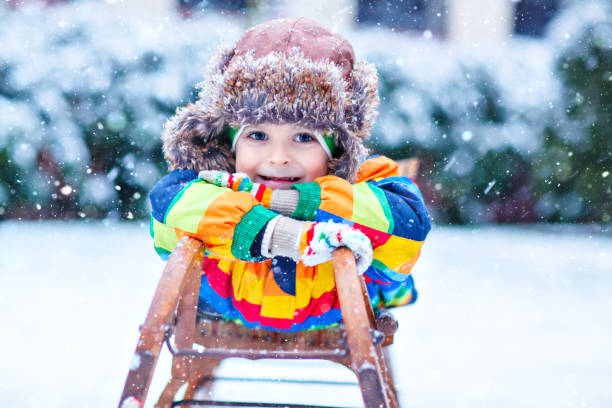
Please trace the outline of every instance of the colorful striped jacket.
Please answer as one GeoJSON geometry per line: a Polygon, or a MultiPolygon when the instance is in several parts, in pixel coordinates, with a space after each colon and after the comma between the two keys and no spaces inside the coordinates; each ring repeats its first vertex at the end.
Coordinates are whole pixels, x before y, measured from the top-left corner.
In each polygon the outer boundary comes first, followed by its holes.
{"type": "MultiPolygon", "coordinates": [[[[203,241],[206,248],[200,294],[200,299],[227,318],[240,320],[244,325],[282,331],[293,331],[326,327],[341,321],[331,261],[310,268],[283,256],[268,260],[251,252],[254,242],[269,220],[278,214],[266,208],[250,194],[216,186],[199,179],[193,170],[174,170],[157,182],[149,195],[152,207],[151,230],[155,248],[164,260],[185,234],[203,241]]],[[[299,185],[298,211],[313,215],[315,221],[331,220],[348,224],[364,232],[372,242],[374,259],[371,266],[365,273],[367,287],[374,308],[397,306],[414,302],[417,295],[410,272],[419,257],[422,244],[430,228],[430,220],[420,191],[409,178],[398,176],[398,165],[384,156],[374,156],[361,164],[355,185],[333,175],[321,177],[312,182],[299,185]]]]}

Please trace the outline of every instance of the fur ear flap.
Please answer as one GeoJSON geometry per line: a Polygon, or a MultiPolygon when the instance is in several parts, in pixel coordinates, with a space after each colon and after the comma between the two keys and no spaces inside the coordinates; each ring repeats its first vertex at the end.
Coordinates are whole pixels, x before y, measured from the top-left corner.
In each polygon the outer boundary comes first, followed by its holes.
{"type": "Polygon", "coordinates": [[[380,103],[377,90],[378,86],[378,76],[376,68],[374,64],[366,61],[360,61],[356,63],[352,72],[349,92],[353,96],[346,102],[350,105],[345,108],[348,129],[361,139],[365,139],[369,136],[373,123],[378,115],[377,108],[380,103]]]}
{"type": "Polygon", "coordinates": [[[228,137],[224,137],[225,125],[221,119],[205,113],[196,105],[190,104],[177,110],[176,114],[165,124],[162,136],[164,155],[170,166],[170,170],[181,169],[198,171],[207,170],[222,170],[233,173],[235,166],[234,157],[231,151],[231,146],[228,137]]]}
{"type": "Polygon", "coordinates": [[[360,165],[366,158],[369,152],[363,145],[359,139],[349,132],[342,129],[335,129],[338,134],[338,149],[341,153],[329,161],[329,173],[344,179],[352,183],[354,182],[360,165]]]}

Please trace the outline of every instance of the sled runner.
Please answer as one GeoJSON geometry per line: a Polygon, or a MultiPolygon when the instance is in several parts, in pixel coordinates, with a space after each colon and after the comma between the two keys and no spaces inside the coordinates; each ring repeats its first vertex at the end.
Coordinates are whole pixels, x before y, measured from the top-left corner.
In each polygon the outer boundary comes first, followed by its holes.
{"type": "Polygon", "coordinates": [[[289,359],[325,359],[344,365],[355,372],[366,408],[382,407],[391,408],[398,406],[392,375],[382,348],[392,343],[397,324],[389,313],[382,312],[375,318],[363,280],[358,274],[352,252],[345,248],[338,249],[334,254],[333,262],[338,295],[343,317],[343,325],[325,329],[289,333],[247,328],[233,322],[215,317],[197,316],[198,297],[204,252],[201,241],[184,236],[170,256],[156,291],[145,321],[140,330],[140,335],[118,407],[123,408],[143,406],[161,348],[165,342],[172,354],[172,375],[155,407],[226,406],[307,406],[292,404],[241,403],[222,401],[197,401],[192,399],[197,388],[212,383],[214,370],[224,358],[237,357],[252,359],[272,358],[289,359]],[[175,395],[185,383],[187,387],[183,400],[174,401],[175,395]]]}

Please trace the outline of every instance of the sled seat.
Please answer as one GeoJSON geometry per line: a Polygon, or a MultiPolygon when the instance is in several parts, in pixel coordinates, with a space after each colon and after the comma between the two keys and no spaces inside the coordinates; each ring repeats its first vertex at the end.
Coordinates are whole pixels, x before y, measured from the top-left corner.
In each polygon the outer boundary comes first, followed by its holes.
{"type": "MultiPolygon", "coordinates": [[[[210,356],[229,357],[238,357],[256,359],[261,355],[265,358],[302,358],[324,356],[328,356],[336,358],[347,356],[349,352],[346,340],[346,332],[342,323],[332,327],[318,330],[309,330],[298,332],[281,332],[255,328],[249,328],[214,315],[203,315],[199,314],[197,318],[195,344],[205,348],[205,353],[210,356]],[[274,350],[270,350],[269,344],[275,344],[274,350]]],[[[390,313],[383,310],[376,318],[376,330],[371,333],[376,344],[380,343],[384,347],[393,343],[393,335],[397,329],[397,323],[390,313]]]]}

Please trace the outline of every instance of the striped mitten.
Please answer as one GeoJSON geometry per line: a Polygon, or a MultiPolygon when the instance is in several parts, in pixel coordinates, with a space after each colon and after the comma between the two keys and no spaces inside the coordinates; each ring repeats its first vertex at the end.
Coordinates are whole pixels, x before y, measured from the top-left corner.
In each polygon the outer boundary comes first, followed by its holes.
{"type": "Polygon", "coordinates": [[[266,257],[282,256],[291,258],[297,261],[302,261],[304,265],[311,266],[317,265],[331,260],[334,250],[340,247],[347,247],[354,253],[359,273],[364,273],[372,263],[373,253],[371,242],[366,235],[346,224],[331,221],[325,222],[314,222],[302,221],[279,215],[271,220],[265,230],[261,250],[262,255],[266,257]]]}
{"type": "Polygon", "coordinates": [[[229,188],[235,191],[244,191],[248,192],[256,199],[266,207],[279,213],[288,216],[292,214],[296,209],[299,197],[299,191],[295,190],[273,190],[260,183],[253,183],[247,175],[243,173],[229,173],[217,170],[204,170],[199,173],[198,177],[207,182],[215,185],[221,187],[229,188]]]}

